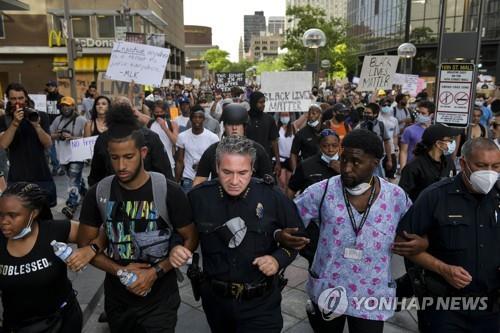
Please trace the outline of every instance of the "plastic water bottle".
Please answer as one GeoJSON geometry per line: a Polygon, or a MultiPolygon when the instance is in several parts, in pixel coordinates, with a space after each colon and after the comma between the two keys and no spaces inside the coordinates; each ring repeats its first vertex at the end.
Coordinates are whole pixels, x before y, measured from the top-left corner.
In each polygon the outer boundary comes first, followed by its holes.
{"type": "Polygon", "coordinates": [[[137,275],[133,272],[125,271],[127,270],[121,270],[121,269],[117,271],[117,276],[118,276],[121,283],[126,286],[129,286],[134,283],[137,279],[137,275]]]}
{"type": "Polygon", "coordinates": [[[61,259],[62,261],[67,262],[68,258],[72,255],[73,251],[73,249],[65,243],[61,242],[56,242],[58,241],[54,240],[50,243],[52,245],[55,255],[61,259]]]}

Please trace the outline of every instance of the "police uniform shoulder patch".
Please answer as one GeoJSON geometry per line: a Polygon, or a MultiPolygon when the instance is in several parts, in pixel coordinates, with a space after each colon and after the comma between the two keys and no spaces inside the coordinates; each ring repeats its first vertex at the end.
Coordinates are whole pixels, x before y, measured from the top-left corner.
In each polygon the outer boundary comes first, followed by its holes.
{"type": "Polygon", "coordinates": [[[259,218],[257,219],[262,219],[264,215],[264,206],[259,202],[256,207],[256,216],[259,218]]]}

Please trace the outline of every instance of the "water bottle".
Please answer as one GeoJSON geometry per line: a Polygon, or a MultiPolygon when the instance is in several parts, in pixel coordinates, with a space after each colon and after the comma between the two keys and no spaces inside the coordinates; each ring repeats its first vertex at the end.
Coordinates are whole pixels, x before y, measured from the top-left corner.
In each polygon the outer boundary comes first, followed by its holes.
{"type": "Polygon", "coordinates": [[[126,286],[129,286],[134,283],[137,279],[137,275],[133,272],[125,271],[127,270],[121,270],[121,269],[117,271],[117,276],[118,276],[121,283],[126,286]]]}
{"type": "Polygon", "coordinates": [[[311,300],[307,300],[306,305],[306,312],[310,314],[311,315],[315,315],[316,313],[314,306],[311,300]]]}
{"type": "Polygon", "coordinates": [[[50,243],[52,245],[55,255],[61,259],[62,261],[67,262],[68,258],[72,255],[73,251],[73,249],[65,243],[61,242],[56,242],[58,241],[54,240],[50,243]]]}

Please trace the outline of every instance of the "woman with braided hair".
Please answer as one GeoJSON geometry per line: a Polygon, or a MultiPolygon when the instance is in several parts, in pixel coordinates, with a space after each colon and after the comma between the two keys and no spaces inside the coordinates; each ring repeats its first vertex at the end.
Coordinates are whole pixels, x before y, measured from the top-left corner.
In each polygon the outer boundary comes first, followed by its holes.
{"type": "MultiPolygon", "coordinates": [[[[82,327],[82,313],[67,275],[66,264],[56,256],[50,243],[54,240],[66,243],[75,243],[79,223],[67,220],[54,221],[47,200],[47,192],[35,184],[24,182],[10,183],[0,197],[0,288],[4,312],[3,317],[3,328],[8,332],[80,332],[82,327]]],[[[68,261],[68,267],[76,271],[81,270],[96,254],[105,244],[95,244],[74,251],[68,261]]]]}

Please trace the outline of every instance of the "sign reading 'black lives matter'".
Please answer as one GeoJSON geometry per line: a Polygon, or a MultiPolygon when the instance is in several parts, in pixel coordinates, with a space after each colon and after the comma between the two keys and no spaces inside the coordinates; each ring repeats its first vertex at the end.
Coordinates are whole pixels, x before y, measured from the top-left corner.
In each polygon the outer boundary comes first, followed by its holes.
{"type": "Polygon", "coordinates": [[[216,88],[226,92],[230,91],[231,88],[236,86],[237,87],[244,87],[245,85],[245,73],[241,72],[236,72],[238,73],[217,73],[215,74],[216,78],[216,88]]]}
{"type": "Polygon", "coordinates": [[[312,72],[263,72],[261,78],[261,90],[264,94],[266,98],[265,112],[307,112],[312,102],[311,96],[312,80],[312,72]]]}

